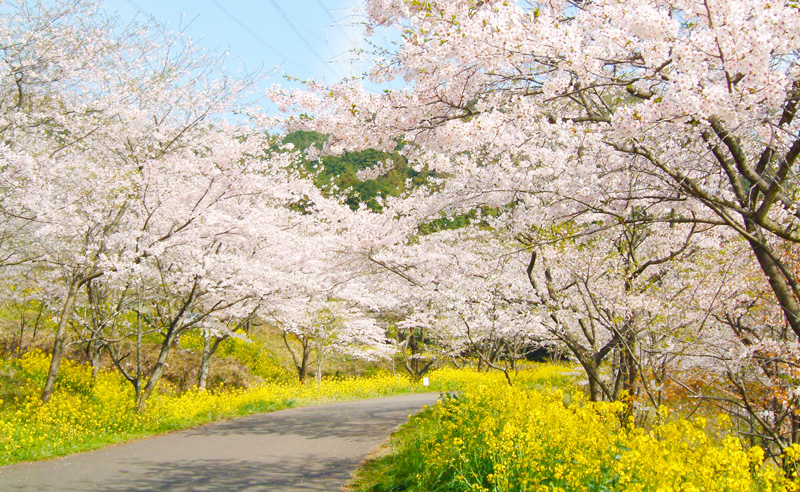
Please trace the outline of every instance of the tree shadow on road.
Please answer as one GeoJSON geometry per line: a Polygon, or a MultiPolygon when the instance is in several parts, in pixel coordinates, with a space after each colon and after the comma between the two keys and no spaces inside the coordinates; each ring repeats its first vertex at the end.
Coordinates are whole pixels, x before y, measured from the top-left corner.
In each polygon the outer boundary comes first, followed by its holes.
{"type": "Polygon", "coordinates": [[[209,460],[177,461],[169,463],[143,462],[126,462],[126,468],[131,467],[137,469],[136,474],[128,477],[123,473],[114,476],[112,482],[101,486],[95,486],[94,490],[108,492],[124,490],[129,492],[192,491],[322,491],[328,492],[341,489],[359,462],[354,459],[333,459],[325,460],[309,457],[288,458],[268,467],[258,462],[223,460],[209,460]]]}
{"type": "Polygon", "coordinates": [[[302,436],[309,439],[336,438],[350,439],[373,438],[377,435],[383,435],[407,420],[409,414],[420,410],[420,403],[412,403],[400,408],[395,407],[359,408],[348,408],[347,404],[338,404],[341,408],[335,414],[324,406],[293,409],[289,412],[278,411],[273,413],[250,416],[203,426],[182,432],[186,437],[203,436],[265,435],[269,434],[302,436]]]}

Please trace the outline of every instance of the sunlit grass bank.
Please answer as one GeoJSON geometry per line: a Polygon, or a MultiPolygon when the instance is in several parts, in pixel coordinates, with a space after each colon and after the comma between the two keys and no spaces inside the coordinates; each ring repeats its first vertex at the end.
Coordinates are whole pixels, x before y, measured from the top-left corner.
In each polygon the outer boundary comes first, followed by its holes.
{"type": "MultiPolygon", "coordinates": [[[[519,384],[512,388],[499,381],[485,381],[468,385],[458,397],[449,399],[412,418],[395,436],[379,456],[368,462],[351,485],[351,491],[491,491],[495,492],[584,491],[793,491],[798,489],[775,465],[762,463],[764,454],[760,448],[745,448],[737,437],[727,433],[724,416],[720,419],[722,431],[710,432],[704,419],[688,420],[668,417],[662,410],[663,422],[647,431],[634,427],[626,417],[624,403],[590,403],[578,392],[560,385],[536,384],[556,381],[548,368],[541,372],[524,372],[519,384]]],[[[790,449],[785,459],[795,459],[794,452],[790,449]]]]}
{"type": "Polygon", "coordinates": [[[404,376],[387,374],[363,378],[323,380],[319,386],[314,380],[304,385],[293,382],[268,383],[248,389],[224,389],[208,392],[192,390],[180,394],[165,385],[147,401],[146,412],[134,413],[132,387],[115,372],[102,372],[93,380],[90,367],[66,361],[61,370],[59,389],[47,404],[42,405],[38,395],[50,360],[40,352],[32,352],[12,363],[18,381],[23,381],[14,400],[0,408],[0,465],[64,455],[130,439],[236,416],[322,402],[368,398],[420,391],[443,391],[455,389],[476,376],[469,372],[446,370],[430,375],[431,386],[426,388],[404,376]]]}

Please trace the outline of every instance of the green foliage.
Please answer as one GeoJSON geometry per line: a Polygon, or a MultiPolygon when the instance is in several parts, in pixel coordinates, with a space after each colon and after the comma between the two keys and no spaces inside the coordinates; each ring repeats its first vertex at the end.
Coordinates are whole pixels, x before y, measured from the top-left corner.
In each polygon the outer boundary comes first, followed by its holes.
{"type": "Polygon", "coordinates": [[[315,146],[321,149],[327,140],[328,137],[317,132],[301,131],[294,131],[284,136],[282,140],[283,144],[292,144],[298,149],[304,151],[310,147],[315,146]]]}
{"type": "MultiPolygon", "coordinates": [[[[225,361],[229,361],[244,367],[251,378],[247,380],[264,381],[288,381],[293,379],[293,375],[285,368],[276,352],[275,344],[258,334],[251,334],[249,341],[230,337],[222,341],[213,356],[212,365],[218,366],[225,361]]],[[[198,331],[193,331],[182,336],[180,340],[181,348],[190,350],[198,354],[202,354],[204,343],[204,339],[202,333],[198,331]]]]}
{"type": "Polygon", "coordinates": [[[477,212],[473,210],[466,214],[463,214],[452,217],[445,216],[433,220],[420,226],[419,231],[420,235],[427,235],[446,230],[453,230],[468,226],[476,219],[477,212]]]}
{"type": "Polygon", "coordinates": [[[293,379],[291,374],[282,366],[280,361],[276,354],[258,340],[250,342],[233,338],[229,338],[222,342],[216,354],[217,357],[226,357],[235,359],[245,366],[253,376],[260,378],[265,381],[285,381],[293,379]]]}
{"type": "MultiPolygon", "coordinates": [[[[323,156],[320,162],[314,162],[303,159],[301,163],[303,173],[314,176],[315,184],[330,196],[336,195],[343,196],[348,206],[355,210],[362,204],[374,211],[382,211],[381,199],[390,196],[398,196],[425,183],[429,175],[428,170],[415,171],[402,155],[369,149],[358,152],[347,152],[338,156],[323,156]],[[386,173],[373,179],[361,181],[357,177],[357,172],[375,166],[384,161],[391,161],[390,170],[386,173]]],[[[321,149],[328,137],[314,132],[296,131],[284,136],[283,144],[292,143],[299,151],[306,151],[311,145],[321,149]]]]}
{"type": "MultiPolygon", "coordinates": [[[[426,185],[434,174],[425,169],[419,172],[415,171],[404,157],[397,153],[390,153],[369,149],[358,152],[349,152],[336,156],[323,156],[318,163],[303,159],[300,163],[302,174],[313,177],[316,186],[329,196],[342,196],[349,207],[354,210],[363,204],[370,209],[377,212],[382,210],[381,198],[396,197],[421,186],[426,185]],[[361,181],[357,176],[357,172],[372,167],[390,160],[389,171],[373,179],[361,181]]],[[[483,206],[471,211],[453,216],[444,215],[420,226],[419,235],[428,235],[444,230],[452,230],[474,225],[482,228],[488,227],[482,217],[498,215],[502,210],[483,206]]],[[[282,139],[283,144],[292,144],[298,150],[305,152],[311,145],[321,150],[329,137],[315,132],[297,131],[288,134],[282,139]]]]}

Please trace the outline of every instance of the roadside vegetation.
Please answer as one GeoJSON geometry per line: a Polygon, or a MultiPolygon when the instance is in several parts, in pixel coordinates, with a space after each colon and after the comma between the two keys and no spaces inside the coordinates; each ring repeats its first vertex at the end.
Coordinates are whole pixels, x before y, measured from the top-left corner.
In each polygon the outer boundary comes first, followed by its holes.
{"type": "Polygon", "coordinates": [[[457,396],[449,397],[409,420],[374,457],[364,464],[348,487],[349,492],[425,491],[490,491],[494,492],[579,491],[798,491],[795,480],[800,449],[796,446],[787,448],[781,458],[782,469],[773,462],[764,462],[764,451],[760,446],[745,447],[725,415],[696,416],[688,418],[670,414],[668,407],[662,407],[647,426],[635,425],[629,404],[622,400],[611,402],[593,402],[552,364],[520,373],[514,387],[505,383],[499,374],[476,376],[457,396]]]}

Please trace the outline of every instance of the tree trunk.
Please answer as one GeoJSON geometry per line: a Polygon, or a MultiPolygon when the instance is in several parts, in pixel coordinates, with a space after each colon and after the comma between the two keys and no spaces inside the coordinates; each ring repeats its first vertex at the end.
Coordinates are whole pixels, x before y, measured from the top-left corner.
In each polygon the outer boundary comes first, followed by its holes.
{"type": "Polygon", "coordinates": [[[297,367],[299,380],[301,383],[305,383],[308,374],[309,362],[311,351],[310,345],[304,345],[300,365],[297,367]]]}
{"type": "Polygon", "coordinates": [[[97,377],[100,369],[101,361],[101,347],[95,346],[95,343],[90,342],[87,349],[87,355],[91,354],[90,355],[90,361],[92,369],[92,378],[94,381],[97,377]]]}
{"type": "MultiPolygon", "coordinates": [[[[769,283],[772,290],[783,312],[788,323],[798,339],[800,339],[800,306],[788,281],[778,265],[763,245],[765,241],[758,242],[750,241],[749,243],[756,258],[769,283]]],[[[747,229],[755,229],[755,225],[747,229]]]]}
{"type": "Polygon", "coordinates": [[[205,391],[206,389],[207,378],[210,364],[210,359],[212,354],[211,349],[211,334],[207,331],[204,335],[204,344],[198,376],[198,387],[201,391],[205,391]]]}
{"type": "Polygon", "coordinates": [[[587,376],[590,396],[590,400],[594,402],[603,401],[606,397],[612,400],[612,394],[608,386],[604,384],[601,378],[599,368],[607,352],[593,355],[581,350],[576,350],[568,346],[583,368],[587,376]]]}
{"type": "Polygon", "coordinates": [[[135,396],[135,402],[139,402],[141,397],[142,391],[141,383],[141,379],[137,378],[131,381],[131,382],[134,388],[135,396]]]}
{"type": "Polygon", "coordinates": [[[24,309],[20,311],[19,334],[19,340],[17,346],[17,352],[20,357],[24,352],[23,347],[24,349],[24,337],[26,318],[24,309]]]}
{"type": "Polygon", "coordinates": [[[64,351],[64,338],[67,325],[71,318],[78,291],[81,283],[77,281],[73,281],[70,286],[64,304],[61,316],[58,323],[51,357],[51,361],[42,394],[41,398],[43,403],[46,403],[50,398],[54,390],[64,351]]]}
{"type": "Polygon", "coordinates": [[[282,335],[285,345],[290,353],[291,356],[298,374],[299,383],[305,383],[308,374],[309,362],[311,350],[310,341],[308,337],[304,336],[293,335],[301,345],[301,353],[298,357],[288,340],[288,333],[283,331],[282,335]]]}
{"type": "Polygon", "coordinates": [[[139,413],[145,410],[145,402],[157,385],[163,373],[172,345],[176,338],[177,334],[177,329],[171,328],[168,332],[162,343],[158,358],[149,375],[147,382],[137,398],[136,406],[139,413]]]}
{"type": "Polygon", "coordinates": [[[637,370],[634,351],[636,342],[636,335],[630,327],[626,327],[626,333],[620,337],[624,341],[618,347],[618,362],[614,379],[615,382],[613,392],[612,399],[615,400],[619,398],[623,390],[630,395],[634,395],[634,388],[636,380],[637,370]]]}
{"type": "Polygon", "coordinates": [[[36,340],[37,338],[38,330],[40,326],[41,317],[46,306],[44,301],[40,301],[40,305],[35,322],[34,323],[31,343],[30,346],[35,347],[36,340]]]}
{"type": "Polygon", "coordinates": [[[317,384],[319,388],[321,386],[322,374],[323,369],[324,357],[322,341],[318,339],[317,342],[317,384]]]}
{"type": "Polygon", "coordinates": [[[602,392],[599,383],[596,378],[591,375],[587,372],[589,387],[590,401],[595,402],[602,401],[602,392]]]}
{"type": "Polygon", "coordinates": [[[200,390],[206,390],[207,379],[210,367],[210,360],[222,341],[229,337],[227,335],[214,337],[213,342],[211,339],[212,337],[210,332],[204,332],[204,347],[198,377],[198,386],[200,390]]]}
{"type": "MultiPolygon", "coordinates": [[[[618,342],[617,337],[614,337],[599,350],[595,351],[589,351],[578,343],[568,332],[564,331],[556,334],[582,366],[587,376],[590,395],[590,400],[595,402],[602,401],[605,397],[612,398],[612,390],[602,382],[599,369],[604,359],[611,353],[618,342]]],[[[551,318],[559,325],[558,319],[555,316],[551,314],[551,318]]]]}
{"type": "Polygon", "coordinates": [[[602,385],[598,374],[597,367],[591,364],[586,364],[582,363],[583,366],[587,375],[590,395],[590,401],[595,402],[603,401],[603,396],[602,385]]]}

